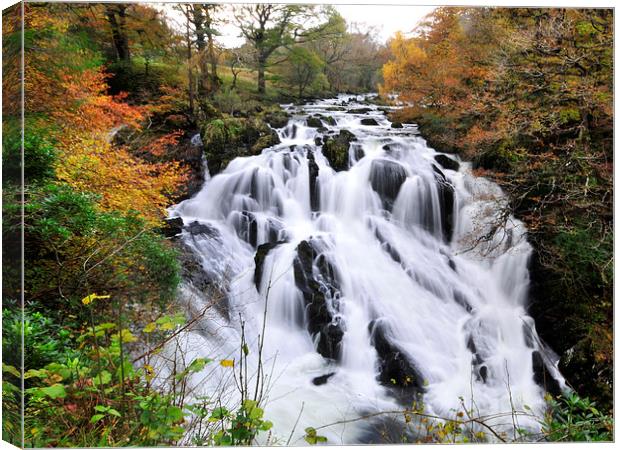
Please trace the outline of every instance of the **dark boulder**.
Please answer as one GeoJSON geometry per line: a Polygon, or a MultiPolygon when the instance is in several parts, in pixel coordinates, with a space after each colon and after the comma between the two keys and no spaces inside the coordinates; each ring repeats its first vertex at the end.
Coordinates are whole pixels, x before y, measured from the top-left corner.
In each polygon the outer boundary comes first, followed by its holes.
{"type": "Polygon", "coordinates": [[[392,207],[402,185],[405,181],[407,177],[406,169],[399,163],[385,159],[377,159],[372,161],[370,173],[370,182],[372,187],[379,195],[386,210],[391,210],[392,207]]]}
{"type": "Polygon", "coordinates": [[[420,372],[402,350],[388,338],[388,330],[386,322],[381,319],[376,319],[369,323],[369,331],[371,338],[371,343],[375,348],[378,354],[379,370],[379,374],[377,378],[380,383],[391,388],[397,399],[406,404],[410,404],[410,402],[416,398],[417,394],[425,392],[424,381],[420,372]]]}
{"type": "Polygon", "coordinates": [[[344,332],[340,317],[336,315],[339,309],[339,285],[335,269],[324,255],[319,254],[311,243],[303,240],[297,247],[297,255],[294,261],[294,276],[296,285],[303,295],[307,316],[307,328],[313,339],[317,339],[317,352],[326,358],[337,360],[340,356],[341,349],[340,345],[344,332]]]}
{"type": "Polygon", "coordinates": [[[257,289],[259,291],[262,280],[264,264],[265,259],[269,252],[281,244],[286,242],[284,241],[279,241],[275,242],[270,242],[263,244],[259,245],[255,254],[254,258],[255,264],[255,268],[253,280],[257,289]]]}
{"type": "Polygon", "coordinates": [[[452,237],[454,225],[454,200],[455,192],[454,187],[445,176],[441,170],[434,165],[432,166],[435,173],[435,177],[438,191],[440,207],[440,215],[442,223],[442,228],[445,241],[450,242],[452,237]]]}
{"type": "Polygon", "coordinates": [[[434,156],[435,161],[436,161],[444,168],[449,170],[458,171],[460,166],[458,162],[451,158],[445,155],[440,154],[434,156]]]}
{"type": "Polygon", "coordinates": [[[399,129],[403,128],[403,124],[399,122],[392,122],[391,127],[392,128],[399,129]]]}
{"type": "Polygon", "coordinates": [[[314,142],[316,146],[321,146],[323,143],[322,137],[318,136],[316,138],[315,136],[314,142]]]}
{"type": "Polygon", "coordinates": [[[349,151],[350,143],[356,139],[355,135],[349,131],[345,130],[340,130],[339,134],[335,136],[325,136],[322,151],[324,156],[328,159],[331,167],[336,171],[340,171],[348,169],[349,163],[349,151]]]}
{"type": "Polygon", "coordinates": [[[204,235],[211,238],[219,238],[220,234],[218,230],[209,225],[197,221],[193,221],[188,225],[183,228],[191,234],[195,236],[198,235],[204,235]]]}
{"type": "Polygon", "coordinates": [[[373,118],[364,118],[362,119],[361,120],[361,124],[367,126],[377,126],[380,124],[373,118]]]}
{"type": "Polygon", "coordinates": [[[532,361],[534,376],[534,381],[548,392],[554,396],[561,395],[561,389],[557,380],[552,376],[542,355],[541,352],[536,350],[532,354],[532,361]]]}
{"type": "Polygon", "coordinates": [[[313,128],[319,128],[323,126],[323,125],[320,119],[316,117],[308,117],[306,120],[306,126],[313,128]]]}
{"type": "Polygon", "coordinates": [[[271,111],[264,114],[264,120],[273,128],[281,128],[285,127],[288,123],[290,116],[286,111],[280,110],[271,111]]]}
{"type": "Polygon", "coordinates": [[[163,220],[163,224],[160,228],[161,233],[166,237],[169,238],[176,236],[182,232],[183,224],[183,219],[180,217],[174,217],[172,218],[168,218],[163,220]]]}
{"type": "Polygon", "coordinates": [[[312,383],[315,385],[321,385],[326,384],[329,379],[330,378],[335,375],[335,371],[327,374],[313,378],[312,383]]]}
{"type": "Polygon", "coordinates": [[[368,108],[364,107],[365,108],[354,108],[347,110],[347,113],[350,114],[365,114],[372,111],[372,108],[368,108]]]}
{"type": "Polygon", "coordinates": [[[319,173],[319,168],[316,162],[315,157],[313,151],[308,151],[308,157],[309,179],[310,201],[312,211],[318,211],[320,206],[320,196],[319,190],[317,184],[317,180],[319,173]]]}
{"type": "Polygon", "coordinates": [[[336,124],[336,120],[331,116],[327,116],[319,115],[318,117],[324,122],[329,125],[331,126],[335,126],[336,124]]]}

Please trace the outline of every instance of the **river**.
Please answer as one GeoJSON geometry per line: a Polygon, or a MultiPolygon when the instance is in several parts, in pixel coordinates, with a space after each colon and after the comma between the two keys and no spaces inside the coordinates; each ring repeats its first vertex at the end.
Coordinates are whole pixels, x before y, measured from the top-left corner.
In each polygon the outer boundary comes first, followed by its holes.
{"type": "Polygon", "coordinates": [[[495,228],[507,202],[499,186],[484,178],[472,176],[471,165],[452,155],[442,155],[428,147],[413,124],[394,129],[381,108],[365,101],[366,96],[343,96],[284,108],[293,115],[286,127],[277,130],[281,143],[255,156],[234,159],[219,175],[208,177],[197,195],[170,209],[171,216],[182,216],[185,226],[181,238],[200,259],[204,271],[226,294],[217,307],[207,307],[215,301],[188,282],[183,283],[179,300],[193,311],[209,310],[166,356],[183,354],[186,362],[201,356],[215,360],[191,379],[192,395],[215,398],[234,409],[240,398],[233,375],[239,373],[242,322],[247,346],[247,377],[254,391],[260,352],[262,399],[266,417],[274,423],[269,442],[301,445],[306,427],[314,427],[333,444],[375,443],[424,439],[424,423],[391,413],[416,403],[426,414],[449,418],[475,416],[509,438],[516,436],[515,428],[537,433],[545,404],[541,377],[562,388],[566,385],[557,369],[557,358],[537,337],[533,320],[526,312],[529,278],[527,261],[531,253],[524,224],[512,217],[495,228]],[[339,136],[353,139],[344,166],[334,170],[323,153],[325,137],[339,136]],[[322,120],[320,129],[307,126],[309,116],[322,120]],[[216,363],[222,360],[235,360],[233,369],[216,363]]]}

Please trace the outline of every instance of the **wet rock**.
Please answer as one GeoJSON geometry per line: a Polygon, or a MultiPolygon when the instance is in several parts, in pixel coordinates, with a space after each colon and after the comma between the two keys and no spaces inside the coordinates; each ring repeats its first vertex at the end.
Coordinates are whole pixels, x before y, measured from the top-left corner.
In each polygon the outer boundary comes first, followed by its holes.
{"type": "Polygon", "coordinates": [[[263,244],[259,245],[255,254],[254,258],[255,264],[255,268],[253,280],[258,291],[261,285],[263,274],[264,265],[264,261],[269,252],[281,244],[286,242],[284,241],[278,241],[276,242],[270,242],[263,244]]]}
{"type": "Polygon", "coordinates": [[[404,167],[400,164],[396,162],[384,159],[377,159],[372,161],[370,173],[370,182],[372,187],[379,195],[386,210],[391,210],[395,200],[402,185],[405,181],[407,177],[407,173],[404,167]]]}
{"type": "Polygon", "coordinates": [[[532,361],[534,376],[534,381],[548,392],[554,396],[561,395],[561,389],[557,380],[552,376],[547,367],[542,355],[539,351],[534,351],[532,354],[532,361]]]}
{"type": "Polygon", "coordinates": [[[345,130],[341,130],[339,134],[335,136],[325,136],[322,151],[324,156],[328,159],[331,167],[336,171],[340,171],[348,169],[349,157],[349,151],[350,143],[356,139],[355,135],[349,131],[345,130]]]}
{"type": "Polygon", "coordinates": [[[276,132],[260,119],[236,118],[213,119],[202,126],[201,137],[204,144],[205,152],[211,174],[217,174],[226,167],[231,160],[239,156],[248,156],[260,154],[263,149],[276,145],[280,142],[279,138],[276,132]]]}
{"type": "Polygon", "coordinates": [[[209,225],[197,221],[193,221],[188,225],[183,228],[193,235],[204,235],[213,238],[219,238],[220,234],[218,230],[209,225]]]}
{"type": "Polygon", "coordinates": [[[313,128],[319,128],[323,126],[323,125],[320,119],[316,117],[308,117],[306,120],[306,126],[313,128]]]}
{"type": "Polygon", "coordinates": [[[456,289],[453,293],[453,297],[455,302],[465,309],[468,313],[472,311],[472,307],[466,296],[461,292],[457,290],[456,289]]]}
{"type": "Polygon", "coordinates": [[[373,118],[363,118],[360,123],[363,125],[368,126],[377,126],[380,124],[373,118]]]}
{"type": "Polygon", "coordinates": [[[336,124],[336,120],[331,116],[327,116],[319,115],[318,117],[324,122],[329,125],[331,126],[335,126],[336,124]]]}
{"type": "Polygon", "coordinates": [[[435,161],[436,161],[444,168],[450,170],[458,171],[460,166],[458,162],[451,158],[445,155],[440,154],[434,156],[435,161]]]}
{"type": "Polygon", "coordinates": [[[312,337],[317,340],[317,352],[326,358],[337,360],[340,356],[340,344],[344,333],[340,318],[336,315],[339,309],[338,297],[340,292],[335,269],[324,256],[318,254],[312,244],[307,241],[302,241],[297,248],[297,255],[294,261],[294,276],[296,285],[301,292],[306,306],[308,330],[312,337]],[[316,271],[312,269],[316,258],[316,271]]]}
{"type": "Polygon", "coordinates": [[[346,108],[339,106],[332,106],[325,108],[328,111],[346,111],[346,108]]]}
{"type": "Polygon", "coordinates": [[[315,136],[314,142],[316,146],[321,146],[323,143],[322,137],[318,136],[316,138],[315,136]]]}
{"type": "Polygon", "coordinates": [[[452,237],[454,225],[454,195],[455,197],[454,187],[448,180],[440,169],[433,165],[433,169],[435,173],[435,177],[437,184],[440,206],[440,213],[444,238],[446,242],[450,242],[452,237]]]}
{"type": "Polygon", "coordinates": [[[378,381],[386,386],[391,387],[397,398],[404,403],[409,403],[415,398],[417,394],[424,392],[424,381],[420,372],[399,347],[389,340],[385,321],[381,319],[377,319],[370,322],[369,327],[369,331],[371,338],[371,343],[377,351],[379,364],[379,370],[378,381]]]}
{"type": "Polygon", "coordinates": [[[313,378],[312,383],[315,385],[321,385],[326,384],[329,379],[330,378],[335,375],[335,371],[327,374],[313,378]]]}
{"type": "Polygon", "coordinates": [[[353,156],[356,162],[360,160],[365,156],[365,152],[361,146],[355,146],[355,148],[353,150],[353,156]]]}
{"type": "Polygon", "coordinates": [[[364,114],[368,113],[372,111],[372,108],[354,108],[347,110],[347,113],[350,114],[364,114]]]}
{"type": "Polygon", "coordinates": [[[403,124],[399,122],[392,122],[391,127],[392,128],[399,129],[403,128],[403,124]]]}
{"type": "Polygon", "coordinates": [[[163,220],[163,224],[160,228],[161,233],[166,237],[169,238],[179,235],[182,231],[183,225],[183,219],[180,217],[174,217],[172,218],[168,218],[163,220]]]}
{"type": "Polygon", "coordinates": [[[246,211],[241,211],[241,212],[233,216],[233,225],[238,236],[246,242],[247,242],[255,248],[257,244],[258,227],[256,218],[253,213],[246,211]]]}
{"type": "Polygon", "coordinates": [[[320,206],[319,190],[317,184],[317,180],[319,173],[319,168],[316,162],[315,157],[313,151],[308,151],[308,157],[309,179],[310,201],[312,211],[318,211],[320,206]]]}
{"type": "Polygon", "coordinates": [[[290,118],[290,115],[286,112],[282,110],[275,110],[277,111],[268,112],[264,114],[264,120],[273,128],[282,128],[287,125],[290,118]]]}

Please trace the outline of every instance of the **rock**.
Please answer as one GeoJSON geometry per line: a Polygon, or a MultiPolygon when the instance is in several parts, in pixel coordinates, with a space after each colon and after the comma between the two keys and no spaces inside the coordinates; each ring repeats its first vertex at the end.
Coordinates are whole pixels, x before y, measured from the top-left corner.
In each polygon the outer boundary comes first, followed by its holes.
{"type": "Polygon", "coordinates": [[[403,124],[399,122],[392,122],[391,127],[392,128],[398,129],[403,128],[403,124]]]}
{"type": "Polygon", "coordinates": [[[405,168],[399,163],[385,159],[376,159],[372,161],[370,173],[370,182],[372,187],[379,195],[386,210],[391,210],[400,188],[407,178],[407,173],[405,168]]]}
{"type": "Polygon", "coordinates": [[[554,396],[561,395],[561,389],[558,382],[551,374],[548,369],[540,351],[537,350],[532,353],[532,363],[534,375],[534,381],[548,392],[554,396]]]}
{"type": "Polygon", "coordinates": [[[355,161],[359,161],[361,159],[365,156],[365,152],[361,146],[355,146],[353,150],[353,154],[355,161]]]}
{"type": "Polygon", "coordinates": [[[197,221],[193,221],[188,225],[183,228],[188,231],[192,235],[204,235],[213,238],[219,238],[220,234],[218,230],[209,225],[197,221]]]}
{"type": "Polygon", "coordinates": [[[310,149],[308,152],[309,182],[310,196],[310,202],[312,211],[318,211],[320,206],[319,190],[317,186],[317,180],[319,173],[319,168],[314,156],[314,152],[310,149]]]}
{"type": "Polygon", "coordinates": [[[316,136],[318,137],[315,137],[314,141],[316,146],[321,146],[323,143],[322,138],[320,136],[316,136]]]}
{"type": "Polygon", "coordinates": [[[379,363],[379,374],[377,378],[380,383],[391,388],[396,395],[397,399],[406,404],[410,404],[416,398],[417,394],[425,392],[424,381],[420,372],[396,344],[390,342],[387,331],[388,331],[386,322],[381,319],[377,319],[370,322],[368,327],[371,338],[371,343],[375,348],[377,352],[379,363]]]}
{"type": "Polygon", "coordinates": [[[277,133],[264,122],[258,119],[235,118],[214,119],[202,126],[201,135],[210,171],[212,175],[219,173],[233,159],[239,156],[246,156],[257,155],[265,148],[277,145],[280,141],[277,133]]]}
{"type": "Polygon", "coordinates": [[[337,124],[336,120],[331,116],[321,116],[321,119],[325,121],[325,123],[326,123],[331,126],[336,126],[337,124]]]}
{"type": "Polygon", "coordinates": [[[367,126],[377,126],[380,124],[373,118],[364,118],[362,119],[361,120],[361,124],[367,126]]]}
{"type": "Polygon", "coordinates": [[[454,188],[440,169],[433,165],[433,169],[435,173],[435,178],[437,183],[440,205],[440,213],[444,238],[446,242],[450,242],[453,233],[454,223],[454,188]]]}
{"type": "Polygon", "coordinates": [[[315,385],[322,385],[327,383],[328,379],[335,375],[335,371],[327,374],[313,378],[312,383],[315,385]]]}
{"type": "Polygon", "coordinates": [[[281,128],[285,127],[288,123],[290,116],[286,111],[282,110],[277,110],[275,111],[271,111],[264,114],[264,120],[273,128],[281,128]]]}
{"type": "Polygon", "coordinates": [[[163,224],[160,228],[161,233],[166,237],[169,238],[176,236],[182,232],[183,224],[183,219],[180,217],[174,217],[172,218],[168,218],[163,220],[163,224]]]}
{"type": "Polygon", "coordinates": [[[353,108],[346,111],[349,114],[365,114],[372,111],[372,108],[353,108]]]}
{"type": "Polygon", "coordinates": [[[350,143],[354,141],[356,138],[354,134],[347,130],[341,130],[339,134],[335,136],[325,136],[322,151],[323,155],[327,158],[332,168],[336,171],[340,171],[348,169],[349,163],[349,151],[350,143]]]}
{"type": "Polygon", "coordinates": [[[313,339],[317,339],[317,352],[326,358],[338,360],[341,352],[340,345],[344,333],[340,317],[336,315],[339,309],[339,285],[335,269],[323,255],[317,253],[313,245],[307,241],[302,241],[296,249],[297,253],[293,264],[295,284],[302,293],[306,307],[307,323],[308,330],[313,339]],[[314,264],[316,259],[316,275],[313,269],[314,264]]]}
{"type": "Polygon", "coordinates": [[[306,126],[313,128],[319,128],[323,126],[323,125],[320,119],[316,117],[308,117],[306,120],[306,126]]]}
{"type": "Polygon", "coordinates": [[[325,108],[328,111],[345,111],[346,109],[346,108],[339,106],[333,106],[325,108]]]}
{"type": "Polygon", "coordinates": [[[263,244],[259,245],[255,254],[254,258],[255,264],[255,268],[253,280],[257,290],[260,290],[262,279],[263,273],[264,261],[269,252],[281,244],[286,242],[284,241],[279,241],[275,242],[270,242],[263,244]]]}
{"type": "Polygon", "coordinates": [[[440,154],[434,156],[435,161],[436,161],[444,168],[449,170],[458,171],[460,166],[458,162],[451,158],[445,155],[440,154]]]}

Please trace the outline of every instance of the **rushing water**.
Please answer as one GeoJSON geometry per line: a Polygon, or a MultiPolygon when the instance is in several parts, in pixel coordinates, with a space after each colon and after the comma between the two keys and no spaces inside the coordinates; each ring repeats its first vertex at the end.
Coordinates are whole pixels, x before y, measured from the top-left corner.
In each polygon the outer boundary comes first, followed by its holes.
{"type": "MultiPolygon", "coordinates": [[[[434,159],[439,153],[428,147],[412,125],[394,129],[378,107],[360,103],[364,97],[342,96],[301,106],[285,106],[294,115],[285,128],[277,130],[282,144],[264,150],[261,155],[234,159],[221,174],[208,178],[199,194],[171,209],[171,216],[181,216],[186,226],[181,238],[201,259],[204,271],[228,293],[218,307],[212,307],[180,344],[187,362],[198,356],[239,360],[241,321],[249,344],[249,375],[255,374],[260,334],[266,317],[263,353],[265,416],[274,423],[273,437],[284,444],[295,427],[290,444],[300,444],[305,429],[400,409],[418,397],[429,414],[452,418],[463,406],[477,416],[490,416],[515,410],[542,413],[544,390],[535,380],[537,359],[540,373],[551,374],[561,388],[565,383],[555,367],[554,355],[537,338],[533,321],[525,312],[529,280],[527,262],[531,251],[523,224],[511,217],[504,226],[492,231],[505,200],[499,187],[487,180],[471,176],[469,164],[462,162],[457,170],[446,169],[434,159]],[[357,139],[350,145],[348,170],[334,171],[315,138],[339,133],[341,129],[351,131],[357,139]],[[306,127],[306,117],[320,113],[325,117],[322,129],[306,127]],[[354,113],[336,109],[343,104],[348,108],[371,108],[354,113]],[[379,125],[361,125],[363,119],[374,118],[379,125]]],[[[415,430],[407,432],[401,415],[378,415],[370,419],[337,424],[319,430],[332,443],[382,442],[381,429],[415,438],[415,430]]],[[[214,363],[192,378],[193,395],[218,396],[233,407],[238,398],[232,369],[214,363]]],[[[533,417],[500,415],[486,422],[511,434],[514,425],[535,431],[539,426],[533,417]]],[[[182,287],[182,298],[193,312],[202,312],[211,300],[188,282],[182,287]]]]}

